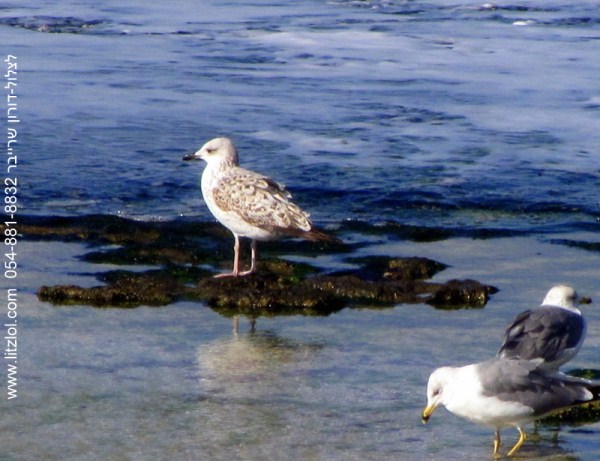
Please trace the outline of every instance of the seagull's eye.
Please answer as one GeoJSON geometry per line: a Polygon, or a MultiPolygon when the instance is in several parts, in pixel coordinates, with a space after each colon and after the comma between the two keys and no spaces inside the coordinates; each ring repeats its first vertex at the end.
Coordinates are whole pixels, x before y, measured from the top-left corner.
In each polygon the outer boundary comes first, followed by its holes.
{"type": "Polygon", "coordinates": [[[207,148],[206,151],[207,149],[207,153],[211,154],[216,150],[213,148],[207,148]]]}

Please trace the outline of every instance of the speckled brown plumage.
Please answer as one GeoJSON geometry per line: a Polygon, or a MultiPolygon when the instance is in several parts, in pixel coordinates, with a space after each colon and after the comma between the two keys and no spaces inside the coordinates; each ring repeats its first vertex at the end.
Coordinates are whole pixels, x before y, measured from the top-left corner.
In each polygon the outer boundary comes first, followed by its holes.
{"type": "Polygon", "coordinates": [[[236,148],[228,138],[215,138],[207,143],[195,153],[184,157],[184,160],[204,159],[207,165],[202,175],[201,186],[204,199],[209,209],[216,218],[234,234],[235,241],[234,250],[234,268],[231,274],[223,274],[233,276],[250,274],[256,270],[256,240],[274,240],[285,236],[300,237],[311,240],[336,241],[333,237],[314,227],[310,219],[310,215],[291,201],[291,196],[283,185],[263,175],[240,167],[236,148]],[[239,237],[249,237],[252,241],[252,264],[249,271],[239,272],[239,237]]]}

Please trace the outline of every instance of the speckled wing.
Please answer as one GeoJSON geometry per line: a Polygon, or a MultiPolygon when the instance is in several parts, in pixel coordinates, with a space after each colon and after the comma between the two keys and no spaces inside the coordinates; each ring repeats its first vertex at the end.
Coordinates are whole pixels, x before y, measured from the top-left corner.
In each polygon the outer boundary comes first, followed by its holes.
{"type": "Polygon", "coordinates": [[[552,307],[541,307],[536,309],[524,311],[516,317],[512,324],[507,328],[504,341],[498,352],[498,356],[506,358],[519,358],[527,360],[542,360],[547,363],[555,362],[559,365],[572,357],[576,353],[585,333],[585,319],[580,315],[562,308],[552,307]]]}
{"type": "Polygon", "coordinates": [[[281,234],[298,235],[311,230],[312,225],[309,219],[309,214],[303,211],[290,201],[291,195],[286,191],[284,186],[269,178],[248,170],[240,168],[234,168],[219,180],[213,191],[215,203],[223,210],[236,214],[248,224],[271,232],[281,234]]]}

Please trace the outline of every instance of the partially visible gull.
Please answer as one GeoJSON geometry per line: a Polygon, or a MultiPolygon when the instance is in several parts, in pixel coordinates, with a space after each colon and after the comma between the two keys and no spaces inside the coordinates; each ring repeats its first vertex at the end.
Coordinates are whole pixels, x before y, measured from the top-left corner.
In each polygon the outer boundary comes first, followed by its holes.
{"type": "Polygon", "coordinates": [[[511,456],[519,450],[527,437],[522,426],[556,411],[599,398],[600,386],[589,381],[536,367],[535,363],[527,360],[496,358],[487,361],[460,367],[442,367],[434,371],[429,378],[427,389],[427,405],[422,414],[422,419],[425,424],[438,406],[444,406],[452,413],[476,423],[490,427],[495,431],[493,450],[494,456],[498,456],[500,445],[500,429],[510,426],[516,427],[519,433],[519,438],[507,455],[511,456]]]}
{"type": "Polygon", "coordinates": [[[201,178],[201,188],[204,199],[209,209],[216,219],[233,233],[235,241],[233,272],[217,276],[242,276],[257,272],[257,241],[275,240],[285,236],[300,237],[314,241],[337,241],[333,237],[314,227],[307,213],[291,202],[291,196],[282,184],[260,174],[240,167],[236,148],[229,138],[216,138],[209,141],[194,153],[184,156],[183,160],[205,160],[207,164],[201,178]],[[240,271],[239,257],[240,253],[240,237],[251,238],[251,268],[246,271],[240,271]]]}
{"type": "Polygon", "coordinates": [[[586,332],[586,322],[577,305],[591,302],[590,298],[580,298],[573,288],[565,285],[558,285],[549,290],[540,307],[527,310],[518,315],[507,329],[503,343],[496,355],[503,358],[517,358],[535,361],[540,367],[550,370],[557,370],[562,365],[572,359],[578,352],[584,340],[586,332]]]}

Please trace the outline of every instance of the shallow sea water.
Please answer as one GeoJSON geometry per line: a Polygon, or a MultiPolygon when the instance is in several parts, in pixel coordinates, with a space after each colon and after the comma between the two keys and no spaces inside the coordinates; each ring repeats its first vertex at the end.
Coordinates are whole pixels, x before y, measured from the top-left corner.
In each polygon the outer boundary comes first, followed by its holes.
{"type": "MultiPolygon", "coordinates": [[[[141,460],[171,459],[458,460],[491,458],[492,433],[440,410],[426,427],[420,423],[427,377],[438,365],[476,362],[495,354],[505,326],[518,312],[539,302],[553,283],[568,283],[600,302],[599,218],[600,170],[599,11],[595,2],[535,1],[512,3],[376,1],[314,1],[249,3],[235,0],[228,2],[63,2],[11,3],[0,8],[1,53],[19,56],[19,213],[47,215],[116,214],[136,219],[211,219],[198,191],[199,167],[181,162],[181,156],[216,135],[231,135],[239,146],[242,164],[282,180],[319,224],[333,228],[343,221],[394,222],[453,230],[454,237],[427,244],[375,237],[357,253],[429,257],[452,266],[435,279],[472,278],[500,288],[483,310],[437,311],[426,305],[347,309],[325,318],[297,317],[260,318],[253,334],[243,321],[240,337],[233,337],[231,321],[202,305],[182,302],[162,308],[94,309],[85,306],[55,307],[36,300],[38,286],[65,283],[93,285],[98,268],[77,259],[88,250],[82,244],[19,242],[19,398],[0,402],[0,459],[141,460]],[[486,239],[455,236],[479,230],[490,232],[486,239]]],[[[580,427],[543,428],[519,452],[526,459],[595,460],[600,456],[599,423],[580,427]]],[[[600,368],[600,314],[594,303],[585,311],[590,323],[587,340],[572,367],[600,368]]],[[[503,432],[506,446],[514,441],[515,431],[503,432]]]]}
{"type": "MultiPolygon", "coordinates": [[[[439,410],[426,427],[420,421],[427,375],[438,365],[470,363],[491,356],[499,345],[502,329],[526,304],[522,300],[542,298],[547,281],[576,280],[581,292],[598,298],[597,276],[589,270],[598,260],[594,254],[525,238],[481,240],[457,239],[425,244],[404,243],[372,248],[373,252],[434,256],[452,266],[438,278],[477,277],[502,288],[482,310],[439,311],[423,304],[385,309],[354,308],[324,318],[298,317],[259,318],[254,333],[243,320],[239,337],[233,336],[231,321],[202,306],[184,301],[164,308],[94,309],[87,307],[54,307],[38,302],[32,294],[23,295],[21,312],[19,398],[3,403],[1,440],[5,459],[290,459],[480,459],[490,457],[492,433],[439,410]],[[549,260],[562,262],[556,271],[548,270],[549,260]]],[[[25,285],[31,290],[41,283],[60,283],[68,276],[73,283],[94,283],[87,264],[75,262],[85,248],[74,244],[24,243],[24,259],[31,261],[25,285]]],[[[540,439],[527,443],[522,454],[529,459],[595,459],[600,453],[597,424],[561,428],[556,442],[551,428],[539,428],[540,439]]],[[[588,340],[572,366],[595,368],[600,344],[600,313],[592,306],[585,311],[590,323],[588,340]]],[[[506,445],[514,439],[513,430],[503,432],[506,445]]]]}

